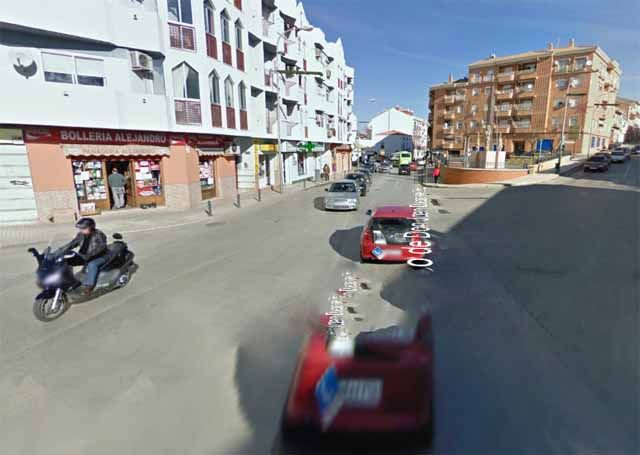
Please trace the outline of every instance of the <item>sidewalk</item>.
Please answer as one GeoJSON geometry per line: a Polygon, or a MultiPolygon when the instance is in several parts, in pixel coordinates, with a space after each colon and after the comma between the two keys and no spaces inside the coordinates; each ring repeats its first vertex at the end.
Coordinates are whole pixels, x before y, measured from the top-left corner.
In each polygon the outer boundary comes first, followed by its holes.
{"type": "MultiPolygon", "coordinates": [[[[98,227],[110,235],[117,231],[123,234],[159,230],[224,219],[229,219],[242,213],[246,209],[255,208],[264,205],[271,205],[282,201],[288,196],[302,191],[324,186],[332,182],[306,182],[306,189],[302,182],[285,186],[282,194],[270,189],[261,189],[261,202],[257,202],[257,196],[256,192],[240,193],[240,207],[236,207],[236,200],[227,198],[217,198],[202,202],[198,207],[186,210],[171,210],[164,207],[160,207],[153,209],[143,209],[137,208],[107,211],[95,217],[98,227]],[[209,202],[212,210],[211,217],[208,213],[209,202]]],[[[74,223],[36,223],[28,224],[0,226],[0,249],[12,246],[31,245],[47,242],[57,235],[70,238],[75,231],[74,223]]]]}
{"type": "Polygon", "coordinates": [[[435,184],[431,182],[424,183],[422,186],[436,188],[484,188],[509,187],[533,185],[548,182],[562,175],[569,175],[581,168],[585,157],[579,156],[569,163],[561,165],[560,174],[558,174],[552,169],[512,179],[487,183],[459,184],[435,184]]]}

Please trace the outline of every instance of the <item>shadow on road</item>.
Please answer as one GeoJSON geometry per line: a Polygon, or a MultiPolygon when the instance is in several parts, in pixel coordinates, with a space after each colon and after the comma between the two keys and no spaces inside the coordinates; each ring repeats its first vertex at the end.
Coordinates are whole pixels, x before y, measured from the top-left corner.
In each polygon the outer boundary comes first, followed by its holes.
{"type": "Polygon", "coordinates": [[[360,237],[362,232],[363,226],[357,226],[353,228],[342,230],[337,230],[332,233],[329,239],[329,243],[333,250],[343,257],[351,261],[358,262],[360,261],[360,237]]]}
{"type": "Polygon", "coordinates": [[[313,203],[314,207],[316,210],[325,211],[324,201],[324,197],[322,196],[314,198],[313,203]]]}

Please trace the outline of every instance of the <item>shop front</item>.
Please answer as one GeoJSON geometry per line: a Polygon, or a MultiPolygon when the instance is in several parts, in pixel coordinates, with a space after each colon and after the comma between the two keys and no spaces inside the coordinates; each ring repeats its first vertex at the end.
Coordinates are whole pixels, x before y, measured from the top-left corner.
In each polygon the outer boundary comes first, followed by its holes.
{"type": "Polygon", "coordinates": [[[254,156],[255,178],[259,183],[259,188],[268,188],[276,185],[277,175],[276,171],[278,167],[277,164],[277,144],[272,142],[263,142],[259,140],[254,140],[253,145],[254,156]]]}

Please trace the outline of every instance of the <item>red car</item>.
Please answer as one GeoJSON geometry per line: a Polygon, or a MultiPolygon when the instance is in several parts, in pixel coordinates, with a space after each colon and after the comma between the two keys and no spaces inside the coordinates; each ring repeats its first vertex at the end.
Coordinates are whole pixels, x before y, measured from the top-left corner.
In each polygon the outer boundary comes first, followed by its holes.
{"type": "Polygon", "coordinates": [[[418,170],[418,165],[416,161],[412,161],[409,165],[412,172],[418,170]]]}
{"type": "Polygon", "coordinates": [[[311,333],[300,355],[283,413],[282,428],[284,435],[292,435],[301,430],[330,433],[348,433],[381,432],[385,434],[414,434],[423,440],[430,441],[432,435],[433,409],[432,385],[433,357],[431,318],[425,315],[413,330],[394,326],[370,332],[362,332],[354,338],[352,355],[331,355],[332,337],[324,326],[311,333]],[[340,404],[328,414],[322,411],[318,391],[329,372],[334,376],[340,404]]]}
{"type": "Polygon", "coordinates": [[[413,211],[409,206],[384,206],[377,209],[363,230],[361,237],[360,257],[363,262],[371,261],[382,262],[403,262],[415,257],[417,255],[409,253],[409,243],[411,239],[405,237],[404,234],[411,231],[413,211]]]}

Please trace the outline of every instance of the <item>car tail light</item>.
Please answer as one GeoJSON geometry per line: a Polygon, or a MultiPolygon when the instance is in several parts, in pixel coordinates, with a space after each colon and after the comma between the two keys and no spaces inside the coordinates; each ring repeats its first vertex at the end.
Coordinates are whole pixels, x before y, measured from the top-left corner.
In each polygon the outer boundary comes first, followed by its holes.
{"type": "Polygon", "coordinates": [[[373,236],[374,244],[381,245],[386,245],[387,243],[385,238],[381,231],[377,230],[373,230],[372,232],[373,236]]]}
{"type": "Polygon", "coordinates": [[[373,242],[373,238],[371,229],[367,228],[365,228],[363,236],[363,243],[369,243],[373,242]]]}

